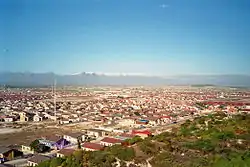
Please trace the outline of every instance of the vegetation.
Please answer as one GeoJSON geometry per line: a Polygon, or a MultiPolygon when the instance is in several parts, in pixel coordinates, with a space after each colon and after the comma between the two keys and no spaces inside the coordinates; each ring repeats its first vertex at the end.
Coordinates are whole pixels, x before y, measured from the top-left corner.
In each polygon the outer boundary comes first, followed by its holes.
{"type": "Polygon", "coordinates": [[[45,145],[40,143],[39,140],[34,140],[30,145],[30,146],[34,151],[38,153],[42,153],[46,152],[50,150],[50,148],[46,146],[45,145]]]}
{"type": "Polygon", "coordinates": [[[165,132],[155,136],[144,139],[137,137],[127,140],[128,146],[117,145],[110,147],[108,147],[103,151],[90,152],[78,151],[71,156],[64,158],[58,158],[39,164],[39,167],[43,167],[47,166],[52,167],[60,165],[63,167],[79,166],[88,167],[108,167],[117,166],[118,162],[122,166],[128,166],[126,162],[131,162],[135,165],[149,163],[154,167],[234,167],[250,167],[250,114],[245,114],[228,116],[220,111],[219,113],[197,118],[192,121],[187,121],[178,128],[171,131],[173,132],[165,132]]]}
{"type": "Polygon", "coordinates": [[[143,139],[141,137],[137,136],[134,137],[130,139],[126,139],[128,140],[124,141],[130,145],[132,145],[139,142],[143,141],[143,139]]]}

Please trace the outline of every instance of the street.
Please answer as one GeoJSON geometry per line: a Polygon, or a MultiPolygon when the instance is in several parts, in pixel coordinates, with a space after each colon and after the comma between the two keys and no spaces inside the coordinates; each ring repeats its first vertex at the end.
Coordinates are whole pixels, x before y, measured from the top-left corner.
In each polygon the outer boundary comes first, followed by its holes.
{"type": "Polygon", "coordinates": [[[3,164],[5,164],[14,165],[12,166],[19,167],[26,167],[27,165],[27,159],[18,159],[16,160],[8,161],[3,164]]]}

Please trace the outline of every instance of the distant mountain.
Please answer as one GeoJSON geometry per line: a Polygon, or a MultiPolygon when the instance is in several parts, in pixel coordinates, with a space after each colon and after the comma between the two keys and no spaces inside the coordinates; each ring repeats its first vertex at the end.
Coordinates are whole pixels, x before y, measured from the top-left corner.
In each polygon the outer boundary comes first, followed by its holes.
{"type": "Polygon", "coordinates": [[[4,72],[0,74],[0,85],[23,86],[48,86],[53,84],[55,77],[58,85],[73,85],[77,86],[84,85],[212,85],[225,86],[250,87],[250,76],[244,75],[192,75],[168,77],[163,77],[135,75],[110,75],[90,73],[85,73],[85,72],[77,74],[71,75],[59,75],[52,73],[20,73],[4,72]]]}

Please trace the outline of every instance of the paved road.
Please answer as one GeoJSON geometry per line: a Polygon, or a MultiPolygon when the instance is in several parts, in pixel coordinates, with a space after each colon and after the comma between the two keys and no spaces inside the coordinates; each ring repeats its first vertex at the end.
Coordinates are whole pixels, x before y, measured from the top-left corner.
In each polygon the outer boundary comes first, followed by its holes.
{"type": "Polygon", "coordinates": [[[27,159],[16,159],[18,160],[14,160],[6,162],[4,163],[7,164],[12,165],[16,167],[26,167],[27,165],[27,159]]]}

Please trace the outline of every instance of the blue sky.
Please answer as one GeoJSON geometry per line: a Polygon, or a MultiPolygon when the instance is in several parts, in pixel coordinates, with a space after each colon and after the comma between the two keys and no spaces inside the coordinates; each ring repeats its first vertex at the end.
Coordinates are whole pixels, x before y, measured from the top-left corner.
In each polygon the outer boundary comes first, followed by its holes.
{"type": "Polygon", "coordinates": [[[0,71],[39,72],[53,72],[63,74],[76,73],[86,71],[112,73],[140,73],[160,75],[199,74],[250,74],[250,0],[244,0],[66,0],[45,0],[41,1],[31,0],[0,0],[0,45],[1,49],[0,58],[0,71]]]}

